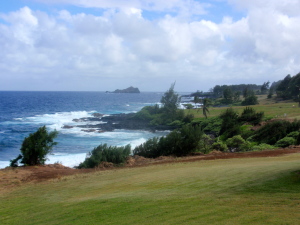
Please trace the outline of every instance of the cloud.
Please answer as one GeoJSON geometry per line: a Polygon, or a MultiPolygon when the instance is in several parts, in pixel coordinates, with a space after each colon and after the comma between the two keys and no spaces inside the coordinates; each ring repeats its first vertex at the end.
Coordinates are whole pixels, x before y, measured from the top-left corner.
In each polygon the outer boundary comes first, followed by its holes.
{"type": "MultiPolygon", "coordinates": [[[[300,16],[294,13],[292,8],[296,8],[300,5],[295,1],[285,5],[278,1],[271,1],[269,5],[256,1],[238,1],[230,0],[229,4],[248,10],[244,17],[236,20],[225,16],[221,22],[216,22],[206,19],[187,19],[186,15],[192,15],[194,9],[199,9],[199,14],[207,13],[204,6],[195,1],[182,0],[162,1],[83,1],[77,1],[80,6],[106,8],[104,12],[97,15],[93,15],[85,13],[72,13],[66,9],[53,14],[24,7],[14,12],[2,13],[0,17],[6,23],[0,23],[0,44],[2,48],[0,54],[0,89],[16,89],[79,90],[108,90],[132,85],[137,86],[142,90],[166,90],[172,82],[177,81],[176,86],[179,90],[207,90],[217,84],[252,83],[262,83],[267,80],[274,81],[281,79],[288,73],[293,74],[299,72],[300,57],[297,51],[300,46],[299,34],[300,30],[300,16]],[[147,19],[143,14],[144,10],[163,11],[167,13],[163,16],[154,20],[147,19]],[[172,11],[176,14],[168,13],[172,11]]],[[[60,3],[71,4],[68,0],[60,1],[60,3]]]]}

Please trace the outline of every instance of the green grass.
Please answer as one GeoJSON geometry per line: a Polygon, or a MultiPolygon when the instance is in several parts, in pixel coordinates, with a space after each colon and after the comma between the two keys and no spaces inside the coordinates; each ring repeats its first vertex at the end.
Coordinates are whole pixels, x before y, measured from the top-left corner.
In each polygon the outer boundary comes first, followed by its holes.
{"type": "MultiPolygon", "coordinates": [[[[259,105],[257,105],[249,106],[256,110],[256,112],[264,112],[265,116],[269,117],[285,119],[300,119],[300,115],[299,111],[300,109],[297,102],[293,102],[292,100],[286,101],[281,101],[277,102],[273,99],[267,99],[265,95],[261,96],[259,96],[259,105]]],[[[208,117],[214,117],[219,115],[227,109],[227,107],[209,107],[209,112],[208,117]]],[[[200,118],[204,117],[200,108],[200,110],[196,109],[191,109],[193,110],[187,110],[186,112],[193,114],[195,118],[200,118]]],[[[243,109],[247,106],[233,106],[233,107],[238,113],[242,113],[243,109]]]]}
{"type": "Polygon", "coordinates": [[[273,224],[300,224],[300,174],[296,171],[300,170],[300,154],[291,154],[286,156],[267,158],[251,158],[205,161],[201,161],[190,163],[177,163],[137,168],[106,171],[89,174],[72,176],[37,184],[27,184],[0,195],[0,224],[273,224]]]}

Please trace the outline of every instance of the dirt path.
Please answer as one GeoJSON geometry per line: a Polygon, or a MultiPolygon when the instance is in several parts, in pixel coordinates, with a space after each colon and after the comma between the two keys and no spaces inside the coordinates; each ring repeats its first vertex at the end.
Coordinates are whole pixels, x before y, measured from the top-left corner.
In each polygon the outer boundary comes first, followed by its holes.
{"type": "MultiPolygon", "coordinates": [[[[40,182],[65,176],[92,172],[110,169],[116,169],[111,164],[104,164],[102,167],[94,169],[74,169],[57,164],[53,164],[49,165],[37,166],[26,167],[10,168],[0,169],[0,190],[10,189],[12,187],[21,185],[22,183],[33,182],[40,182]]],[[[257,152],[233,153],[224,153],[215,151],[209,154],[205,155],[196,155],[177,158],[175,157],[161,157],[154,159],[150,159],[142,157],[134,156],[136,157],[130,157],[126,163],[125,168],[132,167],[137,167],[160,164],[180,162],[192,162],[202,160],[208,160],[223,159],[236,158],[259,157],[273,157],[282,155],[287,154],[296,153],[300,153],[300,146],[295,146],[297,147],[290,148],[257,152]]],[[[122,168],[118,167],[117,169],[122,169],[122,168]]]]}

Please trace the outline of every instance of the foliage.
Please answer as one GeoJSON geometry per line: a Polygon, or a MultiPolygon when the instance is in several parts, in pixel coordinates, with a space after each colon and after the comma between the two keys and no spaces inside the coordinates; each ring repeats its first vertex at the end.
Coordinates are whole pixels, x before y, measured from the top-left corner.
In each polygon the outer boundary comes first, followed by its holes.
{"type": "Polygon", "coordinates": [[[230,137],[231,137],[240,133],[240,126],[239,117],[237,112],[231,108],[227,108],[225,112],[221,113],[219,117],[222,119],[222,122],[220,130],[220,135],[222,135],[222,139],[225,140],[230,137]]]}
{"type": "Polygon", "coordinates": [[[269,90],[269,92],[267,98],[270,99],[273,97],[274,92],[274,88],[272,86],[269,90]]]}
{"type": "Polygon", "coordinates": [[[264,115],[264,112],[255,113],[257,112],[251,107],[246,107],[243,111],[240,117],[239,116],[239,120],[243,122],[247,122],[253,125],[256,125],[260,123],[261,122],[264,115]]]}
{"type": "Polygon", "coordinates": [[[191,123],[193,121],[194,117],[194,115],[192,114],[187,114],[187,116],[186,114],[182,120],[182,122],[188,124],[186,123],[191,123]]]}
{"type": "Polygon", "coordinates": [[[279,140],[275,143],[275,146],[278,147],[284,148],[290,146],[290,145],[294,145],[296,144],[296,140],[292,137],[285,137],[279,140]]]}
{"type": "Polygon", "coordinates": [[[253,94],[245,98],[244,102],[243,100],[241,104],[244,106],[249,105],[257,105],[258,103],[257,96],[256,96],[253,94]]]}
{"type": "Polygon", "coordinates": [[[212,149],[212,145],[214,141],[212,139],[209,135],[203,134],[198,144],[198,147],[199,151],[205,154],[209,153],[212,149]]]}
{"type": "Polygon", "coordinates": [[[290,132],[286,137],[291,137],[295,139],[296,140],[300,134],[300,132],[298,131],[292,131],[294,132],[290,132]]]}
{"type": "Polygon", "coordinates": [[[188,103],[187,104],[183,104],[184,107],[189,110],[189,109],[193,109],[194,107],[192,104],[188,103]]]}
{"type": "Polygon", "coordinates": [[[284,120],[280,120],[278,121],[274,121],[270,122],[263,126],[255,132],[255,134],[253,138],[254,140],[259,142],[260,143],[265,143],[273,145],[279,140],[285,137],[290,133],[294,131],[298,131],[300,128],[300,121],[295,121],[291,122],[284,120]]]}
{"type": "Polygon", "coordinates": [[[87,156],[84,162],[80,163],[78,167],[79,168],[92,168],[96,167],[102,162],[110,162],[115,164],[119,164],[124,163],[126,159],[129,155],[131,152],[131,146],[127,145],[123,147],[109,146],[106,145],[108,144],[102,144],[92,150],[87,156]]]}
{"type": "Polygon", "coordinates": [[[268,81],[269,82],[264,82],[262,86],[261,87],[261,94],[266,94],[269,88],[270,82],[268,81]]]}
{"type": "Polygon", "coordinates": [[[207,117],[207,113],[209,113],[208,107],[211,105],[209,104],[211,104],[209,99],[208,98],[204,98],[206,99],[203,99],[202,104],[203,102],[202,107],[203,115],[204,115],[206,119],[207,117]]]}
{"type": "Polygon", "coordinates": [[[263,143],[261,143],[261,144],[253,146],[252,149],[252,151],[257,151],[268,150],[272,150],[278,148],[276,147],[275,146],[263,143]]]}
{"type": "Polygon", "coordinates": [[[247,151],[251,149],[251,145],[250,142],[244,140],[240,135],[235,135],[237,136],[233,136],[233,137],[226,140],[226,143],[231,152],[240,151],[247,151]]]}
{"type": "Polygon", "coordinates": [[[247,87],[247,90],[252,91],[256,91],[261,89],[261,85],[251,84],[241,84],[237,85],[217,85],[213,88],[212,89],[215,99],[216,98],[222,97],[224,89],[228,88],[232,90],[233,94],[234,93],[238,92],[243,93],[243,92],[247,87]]]}
{"type": "Polygon", "coordinates": [[[276,89],[277,98],[278,97],[285,99],[292,99],[299,103],[300,106],[300,73],[298,73],[298,74],[292,77],[291,75],[287,75],[282,81],[280,81],[276,89]]]}
{"type": "Polygon", "coordinates": [[[180,102],[180,98],[178,94],[174,92],[175,83],[175,81],[171,86],[168,91],[166,91],[162,97],[160,102],[162,103],[162,110],[167,119],[169,119],[173,121],[175,119],[177,110],[178,107],[180,102]]]}
{"type": "Polygon", "coordinates": [[[12,160],[10,160],[10,167],[18,167],[18,161],[22,159],[22,155],[20,154],[19,153],[18,157],[12,160]]]}
{"type": "Polygon", "coordinates": [[[234,91],[233,98],[234,102],[239,102],[240,101],[240,97],[241,93],[240,91],[236,91],[235,93],[234,91]]]}
{"type": "Polygon", "coordinates": [[[233,94],[232,90],[228,87],[224,89],[223,92],[223,103],[226,104],[231,104],[233,101],[233,94]]]}
{"type": "Polygon", "coordinates": [[[32,133],[27,137],[24,140],[21,147],[21,155],[19,155],[16,159],[12,160],[11,161],[11,166],[17,166],[19,160],[25,165],[30,165],[28,166],[44,164],[47,158],[46,157],[51,151],[53,147],[58,142],[54,142],[54,138],[58,135],[57,131],[48,132],[46,128],[46,126],[43,126],[38,129],[35,133],[32,133]]]}
{"type": "Polygon", "coordinates": [[[159,138],[153,138],[148,140],[144,143],[138,146],[133,150],[133,154],[142,156],[155,158],[164,155],[173,155],[180,156],[189,154],[189,153],[197,151],[199,142],[203,134],[203,132],[199,126],[195,125],[195,126],[189,124],[182,126],[182,128],[170,132],[167,136],[159,138]]]}
{"type": "Polygon", "coordinates": [[[133,151],[133,154],[136,155],[142,156],[148,158],[155,158],[161,155],[161,151],[159,143],[160,142],[160,138],[159,137],[156,137],[149,139],[145,142],[138,146],[137,145],[133,151]]]}
{"type": "Polygon", "coordinates": [[[215,136],[219,135],[219,134],[221,127],[222,122],[221,118],[217,117],[211,117],[206,119],[204,118],[199,118],[196,120],[194,120],[193,124],[197,124],[200,125],[201,129],[206,133],[210,133],[215,135],[215,136]]]}
{"type": "Polygon", "coordinates": [[[245,140],[251,136],[253,135],[254,131],[252,130],[251,129],[252,126],[250,125],[241,125],[240,128],[240,134],[245,140]]]}
{"type": "Polygon", "coordinates": [[[228,148],[226,144],[227,143],[225,143],[220,140],[217,141],[212,144],[212,149],[218,150],[224,152],[228,150],[228,148]]]}

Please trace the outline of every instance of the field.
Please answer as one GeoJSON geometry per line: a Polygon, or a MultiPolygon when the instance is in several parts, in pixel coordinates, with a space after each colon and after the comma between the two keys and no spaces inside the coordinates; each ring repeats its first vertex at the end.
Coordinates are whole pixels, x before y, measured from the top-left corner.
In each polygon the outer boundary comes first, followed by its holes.
{"type": "MultiPolygon", "coordinates": [[[[276,101],[276,99],[267,99],[267,95],[260,95],[262,96],[258,96],[259,105],[257,105],[249,106],[256,110],[256,112],[264,112],[265,116],[282,119],[300,119],[300,112],[299,114],[300,108],[298,107],[298,103],[291,100],[283,101],[276,101]]],[[[227,107],[209,107],[209,112],[208,117],[212,117],[217,116],[221,113],[225,111],[227,107]]],[[[202,111],[197,109],[193,109],[193,110],[186,111],[193,114],[194,114],[195,118],[199,118],[203,117],[202,111]]],[[[246,106],[234,106],[233,108],[239,113],[241,113],[245,107],[246,106]]]]}
{"type": "Polygon", "coordinates": [[[300,216],[299,212],[300,202],[300,153],[291,153],[274,157],[259,157],[188,161],[189,162],[175,162],[131,168],[118,169],[66,176],[40,182],[23,183],[0,191],[0,224],[300,224],[300,216]]]}

